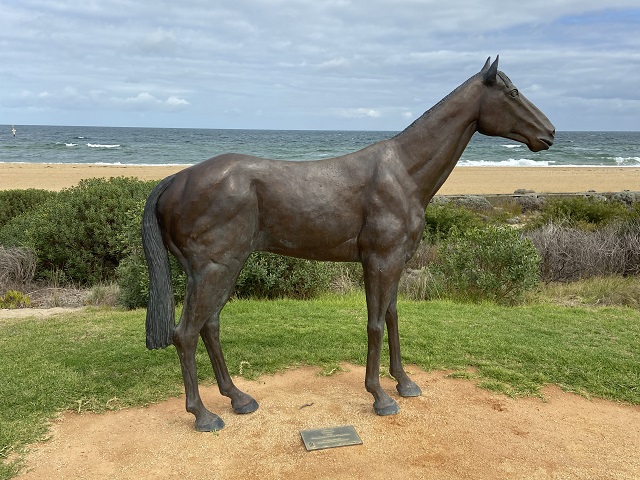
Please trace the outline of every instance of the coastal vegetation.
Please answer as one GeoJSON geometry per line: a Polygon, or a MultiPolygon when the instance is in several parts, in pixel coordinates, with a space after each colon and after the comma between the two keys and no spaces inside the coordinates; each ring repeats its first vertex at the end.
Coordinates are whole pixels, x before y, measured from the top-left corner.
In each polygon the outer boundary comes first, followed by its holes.
{"type": "MultiPolygon", "coordinates": [[[[483,197],[436,197],[426,210],[423,240],[416,255],[407,266],[402,283],[402,293],[412,300],[445,299],[476,302],[489,301],[507,304],[523,303],[535,291],[557,282],[564,283],[613,277],[636,278],[640,272],[640,201],[633,192],[623,192],[607,198],[596,194],[570,197],[547,197],[524,191],[515,196],[483,197]]],[[[29,299],[31,305],[65,304],[65,291],[70,301],[77,303],[98,303],[105,298],[125,308],[144,307],[149,283],[141,245],[140,220],[145,198],[157,182],[120,177],[87,180],[58,193],[36,190],[8,190],[0,193],[0,295],[14,289],[29,299]]],[[[331,291],[345,292],[363,286],[359,265],[315,262],[256,252],[251,256],[238,280],[235,294],[236,298],[310,298],[331,291]]],[[[178,303],[184,295],[185,276],[173,260],[174,289],[178,303]]]]}

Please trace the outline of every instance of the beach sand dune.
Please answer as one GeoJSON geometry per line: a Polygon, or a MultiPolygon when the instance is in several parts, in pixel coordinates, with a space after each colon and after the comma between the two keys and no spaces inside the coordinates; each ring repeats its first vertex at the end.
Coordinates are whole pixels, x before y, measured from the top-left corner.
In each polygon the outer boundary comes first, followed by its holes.
{"type": "MultiPolygon", "coordinates": [[[[531,190],[540,193],[572,193],[594,191],[601,192],[640,191],[640,168],[630,167],[456,167],[438,193],[445,195],[465,195],[510,194],[519,189],[531,190]]],[[[187,166],[145,166],[105,165],[0,163],[0,190],[36,188],[57,191],[76,185],[80,180],[88,178],[135,177],[144,180],[159,180],[182,169],[187,166]]]]}

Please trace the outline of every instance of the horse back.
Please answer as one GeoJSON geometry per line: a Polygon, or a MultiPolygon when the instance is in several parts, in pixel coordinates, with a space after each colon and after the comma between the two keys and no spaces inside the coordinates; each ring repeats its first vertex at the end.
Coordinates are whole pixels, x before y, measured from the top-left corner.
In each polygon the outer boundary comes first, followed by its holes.
{"type": "MultiPolygon", "coordinates": [[[[325,160],[300,162],[272,160],[237,154],[225,154],[193,166],[180,172],[159,203],[159,211],[167,228],[168,244],[174,244],[182,251],[190,245],[206,245],[215,251],[230,253],[236,250],[258,250],[318,260],[356,261],[360,259],[359,240],[367,222],[371,225],[379,214],[371,210],[376,207],[377,183],[382,181],[377,155],[353,155],[325,160]]],[[[384,187],[388,197],[384,203],[401,201],[402,189],[388,196],[389,185],[384,187]]],[[[385,205],[383,210],[388,211],[391,205],[385,205]]]]}

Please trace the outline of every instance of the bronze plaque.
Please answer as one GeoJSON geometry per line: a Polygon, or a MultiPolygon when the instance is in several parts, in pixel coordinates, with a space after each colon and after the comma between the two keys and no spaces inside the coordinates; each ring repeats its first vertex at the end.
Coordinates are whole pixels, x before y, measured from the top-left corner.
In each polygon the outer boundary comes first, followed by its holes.
{"type": "Polygon", "coordinates": [[[363,443],[356,431],[354,427],[350,426],[342,426],[300,431],[305,446],[308,451],[354,445],[359,445],[363,443]]]}

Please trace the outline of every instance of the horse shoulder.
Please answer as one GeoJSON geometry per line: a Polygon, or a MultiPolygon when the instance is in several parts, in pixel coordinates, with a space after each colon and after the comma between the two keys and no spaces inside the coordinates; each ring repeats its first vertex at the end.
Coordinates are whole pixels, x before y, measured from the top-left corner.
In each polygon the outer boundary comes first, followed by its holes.
{"type": "Polygon", "coordinates": [[[400,248],[406,251],[408,255],[412,254],[417,245],[416,239],[420,237],[424,222],[424,212],[419,200],[418,190],[414,182],[392,149],[388,149],[376,165],[367,197],[365,220],[365,225],[360,235],[359,242],[361,249],[379,249],[384,245],[384,249],[393,250],[400,248]]]}

